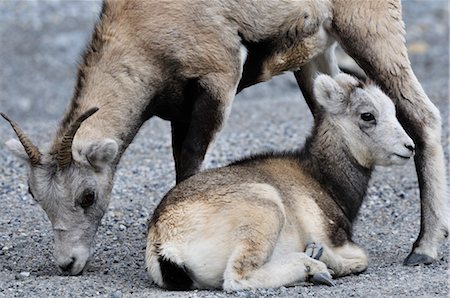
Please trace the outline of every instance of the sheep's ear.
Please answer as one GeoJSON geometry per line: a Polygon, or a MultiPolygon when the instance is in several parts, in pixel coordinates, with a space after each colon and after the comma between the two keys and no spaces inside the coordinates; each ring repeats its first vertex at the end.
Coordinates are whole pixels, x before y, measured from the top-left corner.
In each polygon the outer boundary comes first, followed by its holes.
{"type": "Polygon", "coordinates": [[[118,153],[118,146],[117,142],[111,139],[105,139],[98,143],[92,144],[89,148],[86,153],[86,157],[91,165],[98,169],[102,169],[109,164],[113,162],[116,157],[118,153]]]}
{"type": "Polygon", "coordinates": [[[11,152],[22,160],[29,162],[29,158],[22,143],[17,140],[13,139],[9,139],[5,144],[6,146],[11,152]]]}
{"type": "Polygon", "coordinates": [[[331,77],[327,75],[320,75],[315,79],[314,86],[314,92],[315,98],[320,105],[327,111],[334,114],[339,113],[344,110],[347,104],[346,101],[346,92],[342,87],[336,80],[331,77]]]}

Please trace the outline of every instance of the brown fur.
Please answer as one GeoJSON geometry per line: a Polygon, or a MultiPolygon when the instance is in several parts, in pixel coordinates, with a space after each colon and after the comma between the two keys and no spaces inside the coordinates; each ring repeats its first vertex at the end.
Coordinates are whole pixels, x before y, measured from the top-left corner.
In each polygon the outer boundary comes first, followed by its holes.
{"type": "MultiPolygon", "coordinates": [[[[163,199],[155,211],[149,224],[146,260],[150,278],[160,286],[171,288],[176,287],[176,282],[169,285],[167,278],[168,271],[158,260],[162,258],[171,262],[173,267],[183,267],[187,271],[173,275],[171,281],[190,278],[191,282],[183,284],[184,289],[220,287],[227,289],[285,286],[293,282],[304,281],[309,274],[288,269],[295,263],[300,267],[314,260],[301,252],[309,250],[311,242],[323,244],[323,256],[318,257],[338,276],[361,272],[367,268],[367,256],[363,249],[352,242],[352,225],[366,192],[373,167],[378,164],[402,164],[405,160],[396,161],[391,157],[406,154],[411,158],[412,141],[398,123],[392,101],[371,85],[363,87],[352,78],[345,75],[338,75],[332,85],[324,83],[333,79],[322,76],[318,79],[316,96],[324,110],[316,116],[313,134],[307,141],[304,149],[297,153],[266,154],[242,160],[223,168],[208,170],[189,178],[175,186],[163,199]],[[367,123],[358,116],[370,110],[378,120],[367,123]],[[281,264],[284,257],[290,260],[289,264],[281,264]],[[276,275],[272,281],[265,280],[276,275]]],[[[313,262],[311,272],[327,274],[320,265],[313,262]]]]}

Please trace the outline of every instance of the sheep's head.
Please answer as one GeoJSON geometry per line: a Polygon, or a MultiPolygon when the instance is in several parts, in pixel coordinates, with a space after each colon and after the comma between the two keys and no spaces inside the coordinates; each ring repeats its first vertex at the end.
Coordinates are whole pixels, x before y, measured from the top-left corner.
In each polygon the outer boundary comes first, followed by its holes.
{"type": "Polygon", "coordinates": [[[93,250],[94,236],[102,218],[107,209],[112,188],[113,170],[113,163],[118,153],[118,145],[114,140],[106,139],[85,146],[85,150],[77,150],[76,154],[72,154],[72,146],[74,137],[78,129],[83,122],[99,109],[93,108],[83,114],[71,123],[63,136],[50,152],[42,153],[31,141],[18,126],[5,115],[1,114],[12,126],[20,141],[12,139],[7,142],[7,147],[31,166],[28,177],[29,192],[44,210],[51,221],[54,233],[54,255],[58,266],[63,273],[74,275],[81,274],[93,250]]]}
{"type": "Polygon", "coordinates": [[[315,96],[322,108],[322,117],[326,118],[331,124],[339,127],[340,136],[352,154],[361,165],[368,167],[376,165],[382,165],[405,164],[414,154],[414,143],[404,130],[396,117],[395,107],[391,99],[386,95],[373,83],[363,84],[351,76],[344,74],[339,74],[334,79],[325,75],[318,76],[315,82],[314,89],[315,96]]]}

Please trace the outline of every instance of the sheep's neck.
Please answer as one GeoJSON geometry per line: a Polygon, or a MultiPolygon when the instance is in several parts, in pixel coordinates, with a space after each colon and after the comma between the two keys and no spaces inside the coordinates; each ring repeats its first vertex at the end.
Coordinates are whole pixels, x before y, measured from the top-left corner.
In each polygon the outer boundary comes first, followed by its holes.
{"type": "Polygon", "coordinates": [[[340,207],[350,222],[353,222],[357,215],[367,190],[372,170],[361,166],[351,154],[340,134],[331,124],[320,123],[314,127],[313,136],[308,139],[304,149],[301,154],[301,159],[305,169],[310,172],[311,176],[319,182],[327,193],[328,193],[340,207]]]}
{"type": "Polygon", "coordinates": [[[102,55],[95,51],[88,51],[78,73],[78,79],[74,95],[57,133],[54,140],[53,150],[58,147],[58,143],[72,122],[83,113],[94,106],[100,109],[82,124],[76,133],[72,149],[76,150],[91,142],[97,142],[103,139],[108,138],[115,140],[119,146],[119,154],[114,165],[118,163],[120,157],[133,139],[142,125],[150,116],[147,110],[154,88],[152,78],[155,72],[148,63],[139,62],[140,55],[133,55],[134,63],[139,66],[134,68],[130,63],[130,53],[123,54],[111,59],[108,50],[113,47],[104,45],[102,55]]]}

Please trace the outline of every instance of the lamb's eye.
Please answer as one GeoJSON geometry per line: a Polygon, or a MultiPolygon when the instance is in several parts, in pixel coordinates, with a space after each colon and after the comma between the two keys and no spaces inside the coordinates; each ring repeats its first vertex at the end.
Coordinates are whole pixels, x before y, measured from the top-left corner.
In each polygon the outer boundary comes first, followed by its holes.
{"type": "Polygon", "coordinates": [[[375,119],[374,115],[371,113],[362,113],[361,115],[361,119],[364,121],[374,121],[375,119]]]}
{"type": "Polygon", "coordinates": [[[94,202],[95,200],[95,192],[91,190],[88,190],[84,192],[81,199],[80,206],[85,209],[86,208],[90,207],[94,202]]]}

